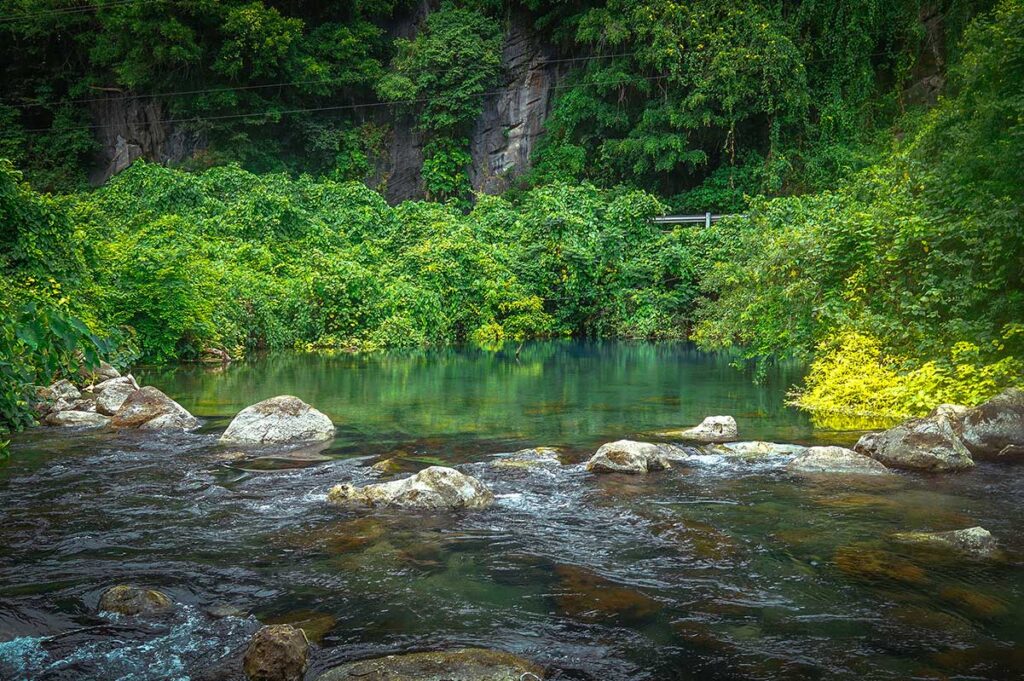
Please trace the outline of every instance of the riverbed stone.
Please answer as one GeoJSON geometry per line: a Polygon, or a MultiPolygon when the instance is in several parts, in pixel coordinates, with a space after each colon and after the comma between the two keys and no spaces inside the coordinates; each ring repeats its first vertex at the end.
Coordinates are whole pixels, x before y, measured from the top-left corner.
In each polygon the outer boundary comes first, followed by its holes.
{"type": "Polygon", "coordinates": [[[243,658],[243,670],[249,681],[301,681],[308,663],[309,643],[305,634],[301,629],[288,624],[277,624],[262,627],[253,636],[243,658]]]}
{"type": "Polygon", "coordinates": [[[115,428],[149,430],[190,430],[198,427],[199,421],[180,405],[157,388],[150,386],[146,386],[130,394],[112,418],[112,424],[115,428]]]}
{"type": "Polygon", "coordinates": [[[738,425],[732,416],[724,416],[711,416],[706,418],[698,425],[691,428],[675,431],[667,431],[659,434],[666,437],[671,437],[689,441],[710,443],[734,441],[738,436],[738,425]]]}
{"type": "Polygon", "coordinates": [[[949,549],[967,555],[978,558],[993,558],[999,556],[1000,552],[997,542],[990,532],[982,527],[976,526],[964,529],[942,532],[903,532],[890,535],[890,539],[899,543],[949,549]]]}
{"type": "Polygon", "coordinates": [[[977,458],[1000,458],[1000,454],[1008,447],[1024,446],[1024,390],[1010,388],[988,401],[966,412],[960,420],[960,429],[962,438],[968,450],[977,458]]]}
{"type": "Polygon", "coordinates": [[[909,420],[886,431],[864,434],[853,449],[880,462],[888,467],[933,472],[949,472],[965,470],[974,467],[974,461],[949,417],[940,414],[929,417],[909,420]]]}
{"type": "Polygon", "coordinates": [[[95,403],[97,412],[109,416],[115,415],[132,393],[140,388],[132,376],[109,379],[93,387],[93,392],[96,396],[95,403]]]}
{"type": "Polygon", "coordinates": [[[347,663],[321,674],[316,681],[415,681],[543,681],[545,677],[543,668],[523,658],[501,651],[482,649],[459,649],[449,651],[423,652],[395,655],[347,663]]]}
{"type": "Polygon", "coordinates": [[[335,433],[334,425],[326,415],[294,396],[282,395],[265,400],[244,409],[236,415],[220,438],[221,443],[228,444],[258,446],[325,441],[332,439],[335,433]]]}
{"type": "Polygon", "coordinates": [[[558,450],[550,447],[539,447],[519,450],[509,454],[496,456],[491,462],[492,466],[499,468],[519,468],[523,469],[554,466],[559,466],[558,450]]]}
{"type": "Polygon", "coordinates": [[[131,585],[117,585],[106,590],[101,596],[99,603],[99,610],[127,616],[143,615],[164,613],[173,609],[174,605],[172,600],[165,594],[159,591],[131,585]]]}
{"type": "Polygon", "coordinates": [[[48,414],[44,420],[47,425],[63,427],[90,428],[96,428],[103,427],[109,424],[110,420],[108,417],[93,411],[66,410],[48,414]]]}
{"type": "Polygon", "coordinates": [[[778,443],[762,441],[746,441],[740,442],[722,443],[707,445],[702,448],[705,453],[726,456],[732,456],[754,460],[767,457],[790,457],[800,455],[806,451],[807,447],[801,445],[778,443]]]}
{"type": "Polygon", "coordinates": [[[833,561],[838,569],[848,576],[874,584],[885,582],[893,582],[918,586],[927,584],[929,580],[926,573],[922,568],[900,556],[873,545],[851,544],[837,549],[833,557],[833,561]]]}
{"type": "Polygon", "coordinates": [[[891,473],[885,465],[867,456],[843,447],[833,446],[809,447],[786,466],[789,471],[799,473],[806,473],[874,475],[885,475],[891,473]]]}
{"type": "Polygon", "coordinates": [[[586,464],[586,470],[597,473],[644,473],[662,470],[669,468],[670,464],[665,450],[662,446],[651,443],[626,440],[620,440],[602,445],[586,464]]]}
{"type": "Polygon", "coordinates": [[[475,478],[448,467],[431,466],[412,476],[403,479],[357,487],[350,484],[337,485],[329,491],[328,498],[331,503],[342,505],[363,505],[371,507],[389,507],[435,509],[481,509],[489,507],[494,502],[494,496],[486,486],[475,478]]]}
{"type": "Polygon", "coordinates": [[[612,619],[628,621],[643,621],[659,611],[661,606],[655,599],[633,588],[618,584],[584,568],[574,565],[563,564],[555,566],[555,573],[561,581],[555,589],[555,599],[560,610],[571,617],[591,622],[612,619]]]}

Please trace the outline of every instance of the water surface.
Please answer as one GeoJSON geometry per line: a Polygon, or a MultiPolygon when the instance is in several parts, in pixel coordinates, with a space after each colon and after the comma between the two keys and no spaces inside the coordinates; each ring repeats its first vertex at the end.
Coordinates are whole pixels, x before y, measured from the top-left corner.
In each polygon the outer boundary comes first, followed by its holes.
{"type": "Polygon", "coordinates": [[[141,381],[158,386],[206,421],[199,433],[183,435],[74,434],[43,428],[18,436],[0,473],[0,679],[239,679],[239,653],[260,622],[297,621],[319,642],[308,678],[337,662],[390,653],[470,645],[506,649],[548,666],[551,678],[602,681],[634,679],[1024,679],[1024,575],[1021,566],[1024,477],[1018,467],[981,464],[974,472],[941,478],[902,474],[889,480],[795,478],[784,473],[784,457],[748,463],[711,456],[644,477],[588,475],[580,463],[602,442],[695,423],[708,414],[734,414],[745,438],[808,443],[853,441],[857,434],[815,431],[783,398],[800,373],[779,370],[760,386],[729,365],[729,357],[699,353],[684,345],[547,343],[528,346],[521,355],[465,350],[334,357],[279,354],[215,370],[196,366],[138,372],[141,381]],[[327,506],[324,496],[332,484],[379,480],[370,464],[393,457],[404,472],[442,461],[481,478],[499,497],[494,508],[480,513],[422,514],[344,510],[327,506]],[[327,449],[301,457],[271,456],[253,460],[216,444],[216,436],[240,408],[276,394],[296,394],[328,414],[339,426],[338,437],[327,449]],[[892,531],[956,529],[979,524],[994,532],[1007,552],[1007,560],[987,564],[912,551],[885,540],[892,531]],[[104,588],[125,581],[160,588],[181,604],[174,616],[143,621],[97,616],[94,609],[104,588]],[[528,470],[493,467],[496,454],[539,445],[560,447],[562,465],[528,470]]]}

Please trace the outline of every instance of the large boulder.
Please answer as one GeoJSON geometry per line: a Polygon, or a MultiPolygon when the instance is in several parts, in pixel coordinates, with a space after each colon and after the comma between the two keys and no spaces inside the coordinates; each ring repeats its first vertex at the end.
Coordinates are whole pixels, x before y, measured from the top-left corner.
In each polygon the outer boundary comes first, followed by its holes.
{"type": "Polygon", "coordinates": [[[452,681],[542,681],[545,677],[543,668],[517,656],[500,651],[481,649],[462,649],[453,651],[425,652],[388,656],[343,664],[319,676],[316,681],[452,681]]]}
{"type": "Polygon", "coordinates": [[[868,475],[885,475],[890,473],[885,465],[867,456],[846,448],[835,446],[820,446],[808,448],[787,465],[787,470],[798,473],[851,474],[868,475]]]}
{"type": "Polygon", "coordinates": [[[661,436],[697,442],[712,443],[734,441],[738,436],[738,428],[735,419],[731,416],[711,416],[706,418],[697,426],[688,429],[662,432],[661,436]]]}
{"type": "Polygon", "coordinates": [[[334,425],[328,417],[297,397],[284,395],[271,398],[248,407],[238,413],[220,438],[220,442],[226,444],[255,446],[324,441],[332,439],[335,433],[334,425]]]}
{"type": "Polygon", "coordinates": [[[93,411],[71,410],[50,412],[45,419],[45,423],[52,426],[87,428],[96,428],[105,426],[111,421],[108,417],[93,411]]]}
{"type": "Polygon", "coordinates": [[[602,445],[586,464],[586,469],[591,472],[602,473],[644,473],[666,469],[670,467],[665,447],[651,443],[626,440],[620,440],[602,445]]]}
{"type": "Polygon", "coordinates": [[[131,585],[117,585],[106,590],[101,596],[98,610],[128,616],[163,613],[173,609],[173,601],[162,592],[131,585]]]}
{"type": "Polygon", "coordinates": [[[305,634],[301,629],[288,624],[263,626],[253,636],[243,658],[243,670],[249,681],[301,681],[308,663],[309,643],[305,634]]]}
{"type": "Polygon", "coordinates": [[[853,448],[856,452],[869,456],[889,467],[932,472],[949,472],[969,469],[974,466],[973,460],[950,419],[946,415],[939,414],[930,417],[909,420],[886,431],[864,434],[853,448]]]}
{"type": "Polygon", "coordinates": [[[477,479],[450,468],[438,466],[431,466],[410,477],[398,480],[358,487],[349,484],[337,485],[329,491],[328,498],[331,503],[342,505],[352,504],[370,506],[434,509],[481,509],[490,506],[494,500],[493,493],[477,479]]]}
{"type": "Polygon", "coordinates": [[[94,386],[92,391],[95,395],[96,411],[107,416],[112,416],[116,414],[130,395],[140,388],[133,377],[129,375],[125,377],[118,377],[104,381],[94,386]]]}
{"type": "Polygon", "coordinates": [[[1024,446],[1024,391],[1015,388],[1011,388],[982,404],[965,412],[960,420],[961,436],[966,446],[976,458],[996,458],[1005,451],[1009,454],[1013,454],[1016,447],[1024,446]]]}
{"type": "Polygon", "coordinates": [[[944,532],[908,532],[891,534],[889,538],[895,542],[950,550],[979,558],[991,558],[1001,555],[996,541],[989,531],[979,526],[964,529],[944,532]]]}
{"type": "Polygon", "coordinates": [[[180,405],[158,389],[150,386],[146,386],[130,394],[112,418],[112,425],[117,428],[151,430],[190,430],[198,427],[199,421],[180,405]]]}

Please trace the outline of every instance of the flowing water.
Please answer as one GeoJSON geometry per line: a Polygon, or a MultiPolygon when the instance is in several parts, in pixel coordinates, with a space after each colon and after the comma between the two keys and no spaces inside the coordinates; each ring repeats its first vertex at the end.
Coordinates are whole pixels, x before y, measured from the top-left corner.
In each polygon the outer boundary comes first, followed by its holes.
{"type": "Polygon", "coordinates": [[[546,665],[550,679],[1024,679],[1024,468],[983,463],[970,473],[938,477],[904,474],[888,479],[813,479],[788,476],[782,457],[746,462],[710,456],[642,477],[588,474],[581,464],[601,442],[697,423],[707,414],[733,414],[744,438],[803,443],[851,443],[858,434],[815,431],[804,417],[784,406],[784,393],[800,375],[779,370],[758,386],[721,356],[701,354],[683,345],[550,343],[527,346],[520,357],[466,350],[334,357],[281,354],[217,369],[194,367],[139,372],[140,381],[160,387],[205,421],[200,432],[185,435],[85,434],[39,429],[15,437],[10,458],[0,466],[0,679],[240,679],[240,653],[260,622],[298,622],[317,644],[307,679],[342,661],[406,651],[478,646],[512,651],[546,665]],[[325,494],[334,483],[378,480],[370,465],[391,456],[408,472],[443,461],[479,478],[498,495],[492,509],[471,513],[374,512],[330,507],[325,494]],[[238,409],[276,394],[296,394],[328,414],[339,427],[336,440],[322,452],[244,458],[215,440],[238,409]],[[989,563],[909,551],[885,540],[896,530],[946,530],[982,524],[999,539],[1007,558],[989,563]],[[179,604],[171,616],[139,620],[95,614],[100,592],[118,582],[161,588],[179,604]],[[562,465],[519,469],[491,466],[496,454],[542,445],[560,447],[562,465]]]}

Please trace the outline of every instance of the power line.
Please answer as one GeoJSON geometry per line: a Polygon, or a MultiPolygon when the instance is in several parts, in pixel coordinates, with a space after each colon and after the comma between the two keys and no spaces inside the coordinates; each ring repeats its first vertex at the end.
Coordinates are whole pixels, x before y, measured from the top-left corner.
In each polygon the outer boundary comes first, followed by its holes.
{"type": "MultiPolygon", "coordinates": [[[[280,116],[298,113],[306,113],[408,105],[428,103],[431,98],[418,98],[385,102],[376,102],[289,109],[276,111],[272,110],[246,113],[160,119],[152,122],[158,124],[198,122],[269,116],[280,116]]],[[[668,78],[667,74],[647,77],[635,77],[603,82],[587,82],[571,84],[553,85],[550,89],[555,90],[585,86],[608,86],[641,81],[652,81],[668,78]]],[[[120,124],[94,124],[81,126],[71,126],[60,128],[36,128],[22,130],[26,133],[64,132],[79,130],[95,130],[116,127],[120,124]]],[[[486,97],[505,93],[505,89],[481,92],[474,97],[486,97]]]]}
{"type": "MultiPolygon", "coordinates": [[[[190,95],[263,89],[296,85],[327,84],[347,80],[347,78],[340,77],[327,79],[286,81],[273,83],[196,89],[134,95],[123,94],[130,97],[134,100],[139,100],[190,95]]],[[[551,59],[538,62],[533,66],[544,66],[552,64],[615,58],[636,55],[641,51],[633,51],[613,54],[551,59]]],[[[53,100],[46,102],[22,99],[20,104],[23,108],[70,104],[90,103],[109,100],[111,97],[93,97],[68,100],[53,100]]],[[[430,69],[425,72],[443,72],[448,69],[430,69]]],[[[0,100],[5,103],[19,105],[13,100],[0,100]]]]}
{"type": "Polygon", "coordinates": [[[118,7],[128,5],[145,5],[163,1],[165,0],[119,0],[113,2],[98,4],[73,6],[30,13],[25,13],[4,17],[0,17],[0,23],[10,23],[26,19],[48,16],[58,16],[78,14],[111,7],[118,7]]]}

